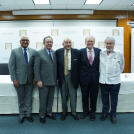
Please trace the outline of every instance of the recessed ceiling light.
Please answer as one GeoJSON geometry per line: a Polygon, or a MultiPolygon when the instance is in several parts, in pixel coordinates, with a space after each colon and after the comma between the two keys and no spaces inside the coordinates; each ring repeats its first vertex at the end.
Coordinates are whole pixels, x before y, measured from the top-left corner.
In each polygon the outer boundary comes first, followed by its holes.
{"type": "Polygon", "coordinates": [[[33,1],[35,5],[38,4],[50,4],[49,0],[33,0],[33,1]]]}
{"type": "Polygon", "coordinates": [[[87,4],[99,4],[104,0],[88,0],[84,3],[87,4]]]}

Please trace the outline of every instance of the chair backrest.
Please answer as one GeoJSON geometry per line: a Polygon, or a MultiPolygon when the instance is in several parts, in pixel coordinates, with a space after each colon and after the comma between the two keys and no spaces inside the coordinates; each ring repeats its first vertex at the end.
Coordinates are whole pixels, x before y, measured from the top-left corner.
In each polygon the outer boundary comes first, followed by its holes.
{"type": "Polygon", "coordinates": [[[0,75],[9,75],[8,63],[0,63],[0,75]]]}

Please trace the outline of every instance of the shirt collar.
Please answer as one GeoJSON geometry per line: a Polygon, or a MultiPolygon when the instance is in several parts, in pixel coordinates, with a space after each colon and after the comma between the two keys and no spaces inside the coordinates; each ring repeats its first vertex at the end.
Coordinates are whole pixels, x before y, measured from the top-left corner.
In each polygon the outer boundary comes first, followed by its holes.
{"type": "MultiPolygon", "coordinates": [[[[71,50],[72,49],[68,50],[68,53],[72,52],[71,51],[71,50]]],[[[65,52],[65,54],[67,50],[64,48],[65,52]]]]}
{"type": "MultiPolygon", "coordinates": [[[[92,47],[91,51],[93,52],[94,50],[92,47]]],[[[88,53],[89,51],[91,50],[87,48],[88,53]]]]}
{"type": "MultiPolygon", "coordinates": [[[[23,50],[26,49],[21,46],[22,50],[23,50]]],[[[29,47],[26,48],[28,51],[29,49],[29,47]]]]}
{"type": "MultiPolygon", "coordinates": [[[[44,47],[44,50],[45,48],[48,53],[49,51],[49,50],[44,47]]],[[[50,53],[51,51],[52,53],[52,49],[50,49],[50,53]]]]}

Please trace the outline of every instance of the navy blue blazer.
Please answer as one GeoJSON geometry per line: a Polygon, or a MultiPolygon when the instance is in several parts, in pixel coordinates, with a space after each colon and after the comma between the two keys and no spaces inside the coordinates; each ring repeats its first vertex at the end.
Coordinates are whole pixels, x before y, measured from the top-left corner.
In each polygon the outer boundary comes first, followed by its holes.
{"type": "MultiPolygon", "coordinates": [[[[77,89],[79,85],[79,68],[80,62],[79,64],[80,59],[79,58],[79,50],[71,48],[71,78],[74,88],[77,89]]],[[[59,80],[59,87],[61,87],[63,82],[64,76],[64,53],[65,49],[63,48],[59,48],[61,49],[56,50],[57,64],[57,80],[59,80]]]]}
{"type": "Polygon", "coordinates": [[[102,51],[98,48],[95,48],[94,46],[94,51],[95,55],[94,60],[92,66],[91,66],[87,57],[87,48],[84,48],[79,50],[80,54],[80,84],[84,85],[88,85],[91,79],[92,79],[95,85],[99,84],[99,61],[100,51],[102,51]]]}

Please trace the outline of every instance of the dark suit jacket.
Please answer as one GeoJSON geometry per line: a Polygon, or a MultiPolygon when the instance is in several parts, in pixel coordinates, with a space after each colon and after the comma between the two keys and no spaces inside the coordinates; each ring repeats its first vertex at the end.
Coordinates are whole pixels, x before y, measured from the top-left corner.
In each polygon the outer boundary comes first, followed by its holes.
{"type": "MultiPolygon", "coordinates": [[[[79,85],[79,51],[76,49],[71,48],[71,78],[74,88],[77,89],[79,85]]],[[[64,50],[66,49],[62,48],[57,50],[56,49],[57,64],[57,78],[59,81],[59,86],[61,87],[63,82],[64,76],[64,50]]]]}
{"type": "Polygon", "coordinates": [[[91,79],[93,79],[93,81],[95,85],[99,84],[99,61],[100,51],[102,51],[98,48],[95,48],[94,46],[94,51],[95,55],[94,60],[92,66],[91,66],[87,57],[87,48],[84,48],[79,50],[80,52],[80,84],[87,85],[88,85],[91,79]]]}

